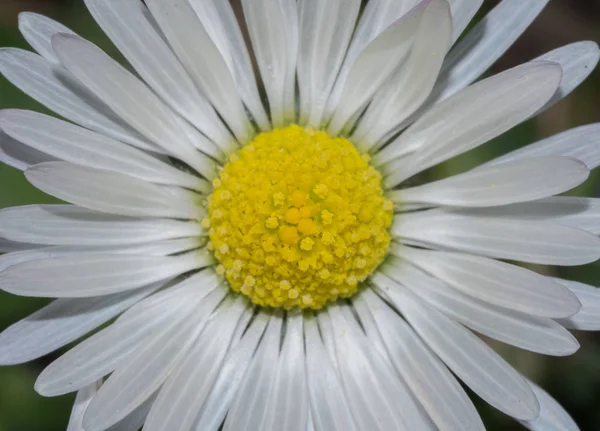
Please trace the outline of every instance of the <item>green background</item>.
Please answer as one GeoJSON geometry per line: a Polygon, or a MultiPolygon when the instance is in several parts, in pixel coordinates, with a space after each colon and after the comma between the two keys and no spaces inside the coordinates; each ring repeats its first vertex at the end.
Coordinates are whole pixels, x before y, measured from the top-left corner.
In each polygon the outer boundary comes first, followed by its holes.
{"type": "MultiPolygon", "coordinates": [[[[581,350],[569,358],[554,358],[526,352],[489,340],[490,344],[522,372],[543,386],[566,407],[584,431],[600,429],[600,337],[593,333],[578,332],[577,336],[581,344],[581,350]]],[[[491,158],[539,139],[572,127],[598,121],[600,117],[600,73],[598,70],[567,99],[541,115],[478,149],[450,161],[427,172],[426,177],[437,178],[461,172],[491,158]]],[[[44,367],[57,357],[57,353],[25,365],[10,367],[0,367],[0,431],[56,431],[65,429],[73,396],[44,398],[36,394],[33,389],[35,378],[44,367]]],[[[493,67],[490,74],[528,60],[556,47],[579,40],[593,40],[600,43],[600,3],[593,0],[555,0],[545,11],[502,60],[493,67]]],[[[0,0],[0,46],[28,47],[16,28],[18,11],[36,11],[52,16],[120,58],[115,49],[92,21],[81,1],[37,0],[0,0]]],[[[36,190],[25,181],[21,172],[0,164],[0,207],[53,201],[53,199],[36,190]]],[[[0,330],[31,313],[47,302],[43,300],[19,298],[0,291],[0,330]]],[[[22,108],[46,111],[39,104],[25,96],[0,76],[0,108],[22,108]]],[[[534,268],[539,271],[600,286],[598,264],[572,268],[534,268]]],[[[523,428],[512,420],[473,397],[483,416],[489,430],[519,430],[523,428]]],[[[596,171],[587,183],[573,192],[579,195],[598,196],[600,176],[596,171]]],[[[497,2],[485,0],[484,11],[489,9],[497,2]]]]}

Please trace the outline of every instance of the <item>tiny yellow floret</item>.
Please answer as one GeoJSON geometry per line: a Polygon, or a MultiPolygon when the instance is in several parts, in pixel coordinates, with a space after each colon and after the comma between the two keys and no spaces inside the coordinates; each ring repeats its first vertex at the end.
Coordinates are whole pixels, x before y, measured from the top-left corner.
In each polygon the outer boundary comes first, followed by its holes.
{"type": "Polygon", "coordinates": [[[353,296],[359,290],[360,284],[384,259],[390,243],[389,228],[393,215],[393,204],[383,196],[380,173],[369,163],[369,155],[359,153],[348,139],[334,138],[324,132],[293,125],[261,134],[231,157],[213,182],[214,190],[208,200],[208,216],[199,223],[208,231],[211,247],[219,263],[217,273],[226,277],[233,291],[245,294],[257,305],[269,307],[321,309],[330,301],[353,296]]]}

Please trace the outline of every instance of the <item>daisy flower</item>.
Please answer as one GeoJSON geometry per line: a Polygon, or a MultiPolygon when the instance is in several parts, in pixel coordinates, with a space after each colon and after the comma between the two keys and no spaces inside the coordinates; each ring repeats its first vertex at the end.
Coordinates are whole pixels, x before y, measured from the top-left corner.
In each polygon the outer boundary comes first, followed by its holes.
{"type": "Polygon", "coordinates": [[[9,81],[59,116],[9,109],[0,112],[1,160],[20,169],[35,187],[69,204],[15,207],[0,211],[2,246],[0,288],[17,295],[58,299],[0,334],[0,364],[9,365],[33,360],[81,339],[78,344],[43,370],[34,387],[45,397],[77,392],[69,430],[217,431],[484,430],[484,425],[459,380],[485,401],[533,430],[577,430],[577,426],[549,395],[510,366],[474,333],[542,354],[561,356],[574,353],[579,345],[568,329],[600,329],[600,297],[595,287],[545,276],[507,261],[563,266],[591,263],[600,257],[600,205],[596,199],[556,196],[582,183],[600,162],[599,125],[583,126],[532,144],[459,175],[424,184],[421,172],[493,139],[568,95],[595,68],[600,52],[593,42],[574,43],[488,78],[478,80],[536,17],[549,0],[504,0],[457,42],[483,0],[370,0],[362,10],[360,0],[242,0],[250,51],[229,3],[216,0],[84,0],[91,14],[129,62],[126,68],[63,25],[33,13],[20,15],[20,30],[37,53],[11,48],[0,49],[0,71],[9,81]]]}

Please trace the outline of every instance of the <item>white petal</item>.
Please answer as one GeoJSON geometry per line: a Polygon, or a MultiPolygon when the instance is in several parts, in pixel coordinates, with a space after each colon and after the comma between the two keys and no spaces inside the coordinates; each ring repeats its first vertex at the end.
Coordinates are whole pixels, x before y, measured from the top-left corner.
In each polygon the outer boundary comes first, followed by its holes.
{"type": "Polygon", "coordinates": [[[571,129],[508,153],[492,160],[480,166],[489,166],[529,158],[549,156],[561,156],[572,157],[582,161],[590,170],[596,168],[600,163],[600,123],[595,123],[571,129]]]}
{"type": "Polygon", "coordinates": [[[205,184],[198,178],[173,167],[144,152],[99,134],[55,118],[31,111],[15,110],[1,110],[0,115],[0,128],[7,134],[24,144],[58,159],[85,166],[119,172],[151,182],[174,185],[207,191],[209,186],[205,184]]]}
{"type": "Polygon", "coordinates": [[[202,402],[203,406],[196,425],[196,431],[215,431],[219,429],[226,415],[242,380],[252,360],[254,354],[271,316],[268,312],[261,311],[254,320],[237,346],[229,352],[214,383],[210,393],[204,393],[202,402]]]}
{"type": "Polygon", "coordinates": [[[501,73],[471,86],[434,107],[374,157],[374,164],[379,165],[388,163],[392,160],[411,151],[415,151],[391,171],[388,169],[383,172],[391,177],[386,182],[395,185],[425,169],[476,147],[505,132],[531,116],[553,96],[559,85],[562,72],[558,64],[547,62],[530,62],[501,73]]]}
{"type": "MultiPolygon", "coordinates": [[[[78,37],[59,34],[53,37],[53,46],[62,63],[68,70],[130,125],[156,144],[188,164],[210,180],[214,174],[214,162],[196,150],[179,124],[176,116],[152,91],[137,78],[117,63],[96,46],[78,37]]],[[[204,149],[207,154],[217,157],[221,155],[209,141],[204,149]]]]}
{"type": "Polygon", "coordinates": [[[391,228],[392,233],[403,241],[407,240],[413,245],[446,250],[453,250],[502,259],[550,265],[580,265],[593,262],[600,258],[600,238],[585,231],[557,225],[553,223],[467,215],[449,210],[431,210],[401,215],[391,228]]]}
{"type": "Polygon", "coordinates": [[[283,429],[287,431],[305,431],[307,427],[307,421],[309,408],[307,387],[303,329],[303,315],[300,311],[287,315],[285,333],[281,350],[276,368],[271,371],[276,374],[269,396],[268,407],[260,431],[277,431],[283,429]]]}
{"type": "Polygon", "coordinates": [[[140,0],[121,0],[117,2],[104,0],[85,0],[85,4],[96,21],[148,85],[174,110],[189,121],[216,143],[227,142],[231,137],[209,103],[200,93],[190,77],[169,47],[147,18],[146,6],[140,0]]]}
{"type": "Polygon", "coordinates": [[[222,428],[225,431],[236,431],[240,429],[259,430],[263,419],[269,407],[268,403],[270,391],[274,380],[279,356],[281,332],[283,318],[277,313],[271,319],[264,335],[239,386],[222,428]]]}
{"type": "Polygon", "coordinates": [[[448,0],[451,8],[453,23],[453,36],[452,38],[453,42],[457,40],[471,21],[483,3],[483,0],[448,0]]]}
{"type": "MultiPolygon", "coordinates": [[[[348,59],[344,65],[347,69],[343,87],[340,87],[342,76],[338,77],[336,86],[341,89],[338,96],[339,100],[332,113],[333,117],[328,127],[328,134],[337,135],[353,116],[359,114],[375,93],[404,61],[409,53],[428,1],[420,1],[418,5],[409,11],[362,49],[350,67],[346,66],[348,59]]],[[[367,8],[373,3],[368,3],[367,8]]]]}
{"type": "Polygon", "coordinates": [[[392,261],[389,266],[382,267],[382,272],[399,283],[407,287],[415,294],[432,305],[452,319],[474,330],[487,336],[518,347],[543,354],[558,356],[564,356],[572,354],[578,350],[579,344],[571,334],[551,319],[534,316],[495,306],[467,295],[424,273],[411,265],[398,261],[392,261]]]}
{"type": "Polygon", "coordinates": [[[383,87],[378,90],[366,111],[352,137],[353,142],[357,142],[360,149],[366,151],[373,147],[379,140],[396,132],[396,127],[420,107],[429,95],[436,81],[445,56],[451,44],[452,32],[452,18],[450,12],[450,6],[446,0],[431,0],[424,10],[408,57],[397,72],[393,74],[383,87]]]}
{"type": "Polygon", "coordinates": [[[27,362],[45,355],[58,349],[77,339],[111,319],[161,287],[164,283],[159,283],[134,291],[98,297],[81,299],[59,299],[22,320],[12,325],[0,333],[0,363],[4,365],[12,365],[27,362]]]}
{"type": "Polygon", "coordinates": [[[102,246],[76,246],[70,245],[62,246],[23,248],[17,251],[13,250],[6,254],[0,255],[0,271],[17,264],[39,259],[72,256],[87,254],[120,255],[136,255],[159,256],[166,256],[198,248],[202,244],[197,238],[183,238],[182,239],[166,240],[162,240],[130,245],[102,246]]]}
{"type": "Polygon", "coordinates": [[[56,160],[55,158],[25,145],[5,133],[0,128],[0,162],[4,163],[16,169],[23,171],[36,164],[56,160]]]}
{"type": "Polygon", "coordinates": [[[193,252],[185,255],[168,257],[135,255],[101,255],[88,254],[39,259],[11,266],[0,274],[0,284],[5,291],[23,296],[44,297],[86,297],[110,294],[136,288],[160,281],[209,265],[212,261],[212,257],[205,253],[193,252]]]}
{"type": "Polygon", "coordinates": [[[223,58],[227,64],[232,75],[237,89],[246,106],[261,129],[266,130],[270,129],[270,124],[257,89],[257,82],[245,41],[230,3],[222,0],[188,0],[202,24],[219,50],[223,58]]]}
{"type": "Polygon", "coordinates": [[[539,415],[539,404],[533,392],[525,380],[505,361],[473,333],[422,302],[411,293],[387,278],[378,274],[373,279],[379,289],[385,292],[407,319],[414,329],[429,346],[463,382],[488,403],[505,413],[518,419],[533,419],[539,415]]]}
{"type": "Polygon", "coordinates": [[[582,330],[600,330],[600,290],[596,287],[573,281],[555,278],[553,278],[554,281],[561,284],[571,290],[578,298],[582,305],[581,310],[577,313],[565,319],[558,320],[561,324],[568,328],[582,330]]]}
{"type": "Polygon", "coordinates": [[[328,356],[334,369],[341,381],[341,375],[339,371],[340,367],[338,363],[337,358],[335,347],[335,336],[332,322],[330,317],[328,313],[317,313],[316,315],[322,339],[328,356]]]}
{"type": "Polygon", "coordinates": [[[46,16],[30,12],[21,12],[18,17],[19,29],[21,33],[34,50],[47,60],[59,65],[59,61],[55,54],[51,43],[51,39],[54,34],[61,33],[75,35],[75,33],[67,27],[60,23],[46,16]]]}
{"type": "Polygon", "coordinates": [[[244,15],[256,57],[270,105],[272,122],[275,127],[282,127],[286,122],[295,121],[295,104],[294,100],[295,82],[295,71],[298,48],[298,27],[297,6],[295,0],[242,0],[244,15]]]}
{"type": "Polygon", "coordinates": [[[219,282],[215,274],[209,271],[204,271],[184,281],[141,301],[118,318],[116,322],[82,342],[48,366],[39,376],[35,385],[36,391],[45,396],[57,396],[77,390],[113,371],[139,349],[177,324],[184,318],[197,313],[207,307],[213,310],[228,291],[219,288],[215,289],[219,282]]]}
{"type": "Polygon", "coordinates": [[[525,30],[543,9],[549,0],[530,0],[526,2],[519,0],[504,0],[484,17],[451,51],[445,62],[441,78],[434,93],[439,95],[434,100],[441,101],[469,85],[488,69],[515,41],[525,30]]]}
{"type": "Polygon", "coordinates": [[[532,271],[507,263],[478,256],[456,253],[426,250],[404,247],[392,247],[391,252],[395,255],[407,260],[447,283],[454,288],[466,294],[498,306],[543,317],[568,317],[578,312],[581,306],[575,295],[561,285],[547,278],[532,271]]]}
{"type": "Polygon", "coordinates": [[[49,245],[100,246],[128,244],[136,244],[177,238],[203,236],[203,230],[196,221],[186,222],[168,219],[140,219],[118,216],[92,211],[72,205],[32,205],[28,206],[6,208],[0,211],[0,234],[6,238],[27,243],[45,244],[49,245]]]}
{"type": "Polygon", "coordinates": [[[426,346],[403,319],[369,289],[366,289],[357,300],[366,302],[389,351],[389,355],[396,369],[440,429],[460,431],[485,429],[477,411],[461,386],[440,360],[426,346]]]}
{"type": "Polygon", "coordinates": [[[359,429],[364,430],[382,431],[395,429],[425,430],[429,429],[426,420],[418,408],[404,384],[400,381],[394,371],[382,357],[375,350],[370,348],[369,342],[355,320],[346,319],[337,305],[330,305],[327,312],[331,316],[335,338],[335,349],[342,383],[348,401],[359,429]]]}
{"type": "Polygon", "coordinates": [[[116,423],[132,412],[154,393],[163,383],[188,353],[207,323],[214,307],[203,310],[194,310],[190,313],[186,313],[182,321],[160,336],[156,336],[143,348],[139,349],[121,366],[108,378],[92,401],[84,416],[84,425],[87,431],[101,431],[116,423]]]}
{"type": "Polygon", "coordinates": [[[360,8],[360,0],[299,0],[298,5],[298,11],[300,23],[300,41],[298,61],[298,81],[300,97],[300,123],[320,129],[326,104],[345,55],[360,8]]]}
{"type": "Polygon", "coordinates": [[[566,97],[588,77],[596,67],[600,58],[600,50],[597,44],[591,41],[584,41],[574,43],[558,48],[543,55],[536,59],[550,61],[560,64],[563,71],[563,77],[559,88],[557,92],[552,98],[541,110],[547,109],[562,99],[566,97]]]}
{"type": "Polygon", "coordinates": [[[356,29],[354,32],[350,45],[328,102],[326,113],[326,117],[329,119],[336,109],[341,106],[340,99],[342,92],[346,87],[348,76],[358,57],[363,51],[375,38],[381,34],[396,21],[400,19],[419,3],[425,3],[421,0],[400,0],[396,1],[378,0],[374,0],[367,3],[362,13],[356,29]]]}
{"type": "Polygon", "coordinates": [[[310,397],[310,412],[317,431],[356,431],[357,429],[352,418],[352,414],[337,374],[331,362],[320,336],[316,318],[311,316],[305,322],[306,354],[306,361],[308,385],[310,397]]]}
{"type": "Polygon", "coordinates": [[[206,396],[210,391],[232,342],[237,323],[243,313],[248,312],[246,300],[239,297],[236,302],[230,301],[218,307],[216,314],[181,363],[164,384],[147,418],[144,431],[152,431],[191,430],[198,413],[206,396]]]}
{"type": "Polygon", "coordinates": [[[395,368],[387,349],[383,338],[378,328],[375,320],[365,301],[358,296],[352,298],[351,307],[346,304],[342,304],[342,310],[346,313],[346,318],[351,320],[350,317],[357,316],[362,329],[373,348],[377,350],[380,355],[388,364],[391,369],[395,368]]]}
{"type": "Polygon", "coordinates": [[[123,124],[106,105],[86,89],[66,70],[33,53],[19,49],[3,48],[0,51],[0,72],[14,85],[49,109],[67,119],[92,130],[142,149],[158,152],[165,152],[161,148],[149,142],[130,127],[123,124]]]}
{"type": "Polygon", "coordinates": [[[523,426],[532,431],[580,431],[577,425],[561,405],[546,392],[530,380],[529,383],[540,403],[540,413],[539,417],[531,421],[520,421],[523,426]]]}
{"type": "Polygon", "coordinates": [[[187,199],[174,195],[166,188],[119,173],[84,167],[63,162],[49,162],[36,165],[27,170],[25,174],[30,183],[39,189],[62,200],[94,210],[116,214],[131,216],[150,217],[168,217],[194,219],[201,217],[204,212],[199,203],[200,195],[186,191],[187,199]]]}
{"type": "Polygon", "coordinates": [[[565,192],[584,182],[589,174],[589,169],[580,161],[566,157],[542,157],[516,161],[478,169],[424,185],[392,192],[389,195],[392,200],[399,203],[405,202],[455,206],[480,207],[497,206],[529,201],[544,198],[565,192]]]}
{"type": "Polygon", "coordinates": [[[194,81],[232,130],[239,141],[244,143],[250,140],[253,130],[246,114],[229,69],[219,51],[202,25],[187,0],[151,0],[146,3],[170,44],[172,48],[194,81]]]}
{"type": "Polygon", "coordinates": [[[93,383],[86,387],[78,391],[76,396],[67,427],[67,431],[85,431],[83,427],[83,417],[92,399],[97,393],[98,390],[101,385],[100,381],[93,383]]]}
{"type": "Polygon", "coordinates": [[[488,217],[506,218],[516,220],[530,220],[538,222],[544,221],[566,226],[582,229],[593,233],[597,235],[600,234],[600,199],[565,196],[557,196],[530,202],[491,208],[472,209],[464,214],[482,215],[488,217]]]}
{"type": "Polygon", "coordinates": [[[150,409],[152,406],[156,398],[156,393],[151,396],[145,401],[126,417],[120,421],[116,424],[106,429],[105,431],[139,431],[143,426],[145,422],[150,409]]]}

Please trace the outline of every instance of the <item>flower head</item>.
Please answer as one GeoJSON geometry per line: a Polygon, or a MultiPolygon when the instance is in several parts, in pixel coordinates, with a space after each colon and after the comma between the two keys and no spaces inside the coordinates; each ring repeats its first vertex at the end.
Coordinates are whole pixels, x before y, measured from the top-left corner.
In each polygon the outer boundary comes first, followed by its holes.
{"type": "Polygon", "coordinates": [[[585,126],[528,146],[458,175],[423,184],[419,173],[491,140],[561,99],[585,78],[598,63],[598,46],[589,42],[570,45],[489,78],[477,80],[539,13],[548,0],[504,0],[457,43],[482,1],[445,0],[368,1],[363,11],[359,0],[242,0],[243,11],[252,46],[250,53],[228,1],[206,0],[84,0],[92,15],[127,59],[135,74],[62,25],[36,14],[21,14],[20,29],[38,54],[16,49],[0,50],[0,73],[63,119],[17,109],[0,111],[1,161],[22,169],[33,186],[70,204],[17,207],[0,211],[0,234],[13,251],[0,257],[0,288],[15,294],[59,299],[0,334],[0,364],[16,364],[43,356],[110,322],[47,367],[36,381],[37,392],[49,396],[78,391],[70,426],[91,431],[112,429],[177,430],[484,430],[480,417],[457,379],[496,408],[534,429],[548,423],[576,430],[576,425],[549,395],[514,370],[470,330],[534,352],[559,356],[574,353],[579,345],[565,328],[598,329],[598,291],[591,286],[548,277],[506,261],[553,265],[582,265],[600,258],[599,204],[593,199],[556,196],[584,182],[598,162],[597,125],[585,126]],[[251,57],[255,56],[261,80],[254,75],[251,57]]]}

